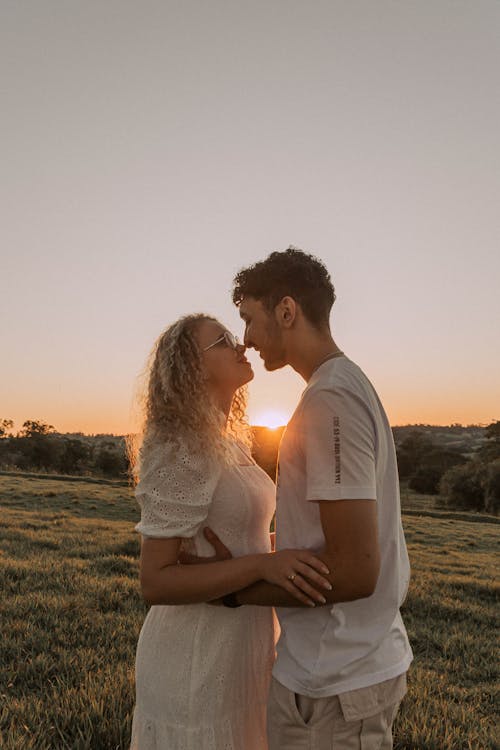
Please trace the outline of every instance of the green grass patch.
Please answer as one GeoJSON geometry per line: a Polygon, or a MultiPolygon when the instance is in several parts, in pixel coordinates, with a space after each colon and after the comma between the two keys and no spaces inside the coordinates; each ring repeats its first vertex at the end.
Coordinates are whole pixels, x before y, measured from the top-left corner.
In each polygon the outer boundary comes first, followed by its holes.
{"type": "Polygon", "coordinates": [[[139,518],[139,513],[131,488],[122,482],[78,477],[73,478],[8,473],[0,474],[0,501],[3,508],[13,508],[30,511],[42,512],[46,509],[50,514],[59,511],[78,518],[93,518],[103,520],[137,522],[139,518]]]}
{"type": "MultiPolygon", "coordinates": [[[[119,485],[3,474],[0,478],[0,584],[2,592],[2,639],[0,667],[0,748],[8,750],[127,750],[134,697],[133,677],[135,650],[139,632],[147,610],[139,595],[138,578],[139,539],[132,529],[140,516],[129,488],[119,485]]],[[[498,547],[499,527],[488,517],[443,512],[424,498],[412,508],[408,496],[403,517],[412,566],[412,583],[403,612],[416,658],[409,673],[409,691],[395,724],[395,750],[487,750],[497,747],[494,733],[498,654],[494,653],[495,608],[499,590],[494,577],[494,557],[498,547]]]]}

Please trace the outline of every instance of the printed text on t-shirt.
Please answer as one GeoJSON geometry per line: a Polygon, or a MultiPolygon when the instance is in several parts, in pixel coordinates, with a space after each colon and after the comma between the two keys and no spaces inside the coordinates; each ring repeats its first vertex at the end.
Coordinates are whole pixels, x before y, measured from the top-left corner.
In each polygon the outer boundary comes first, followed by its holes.
{"type": "Polygon", "coordinates": [[[340,443],[340,418],[337,416],[333,416],[333,431],[334,453],[335,480],[335,484],[341,484],[341,466],[340,443]]]}

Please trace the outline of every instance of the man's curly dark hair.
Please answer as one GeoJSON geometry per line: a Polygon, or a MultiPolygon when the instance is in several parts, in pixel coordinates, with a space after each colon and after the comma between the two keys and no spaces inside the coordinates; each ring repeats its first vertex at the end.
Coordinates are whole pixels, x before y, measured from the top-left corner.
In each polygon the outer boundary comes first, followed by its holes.
{"type": "Polygon", "coordinates": [[[249,296],[261,301],[268,310],[272,311],[284,296],[290,296],[299,304],[305,317],[318,329],[328,325],[331,308],[335,300],[335,291],[329,274],[325,266],[318,258],[292,246],[284,251],[271,253],[266,259],[239,271],[234,280],[232,295],[233,302],[238,306],[244,297],[249,296]]]}

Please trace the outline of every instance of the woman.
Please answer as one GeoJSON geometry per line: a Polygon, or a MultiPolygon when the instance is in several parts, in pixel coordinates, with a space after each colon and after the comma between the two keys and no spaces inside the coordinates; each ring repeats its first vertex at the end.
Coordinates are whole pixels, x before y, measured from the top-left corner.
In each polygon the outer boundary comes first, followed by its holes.
{"type": "Polygon", "coordinates": [[[254,375],[244,355],[245,348],[217,321],[203,314],[181,318],[160,336],[151,358],[143,440],[136,465],[139,482],[135,492],[143,513],[136,528],[141,534],[141,587],[144,598],[151,607],[139,636],[136,661],[136,703],[132,732],[131,750],[263,750],[265,746],[265,706],[274,653],[274,625],[272,608],[255,607],[231,608],[231,593],[262,579],[292,591],[300,602],[312,604],[323,599],[305,580],[304,575],[320,587],[326,583],[317,571],[326,571],[323,563],[306,551],[290,550],[270,554],[269,526],[274,512],[275,485],[255,463],[244,440],[244,386],[254,375]],[[181,551],[209,558],[213,552],[202,531],[210,525],[235,557],[202,565],[179,565],[181,551]]]}

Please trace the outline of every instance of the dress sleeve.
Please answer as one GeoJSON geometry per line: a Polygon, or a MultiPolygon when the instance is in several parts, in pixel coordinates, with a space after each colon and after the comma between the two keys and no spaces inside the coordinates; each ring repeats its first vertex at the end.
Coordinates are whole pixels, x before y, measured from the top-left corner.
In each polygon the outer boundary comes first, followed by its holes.
{"type": "Polygon", "coordinates": [[[314,392],[305,404],[303,418],[305,455],[307,471],[307,500],[376,499],[375,438],[375,430],[373,420],[367,405],[353,393],[343,389],[314,392]]]}
{"type": "Polygon", "coordinates": [[[220,477],[220,469],[214,462],[203,456],[195,454],[182,445],[175,452],[172,446],[166,444],[155,448],[144,458],[139,482],[136,488],[135,495],[141,509],[141,522],[134,528],[144,536],[169,538],[174,537],[193,537],[207,517],[213,494],[220,477]]]}

